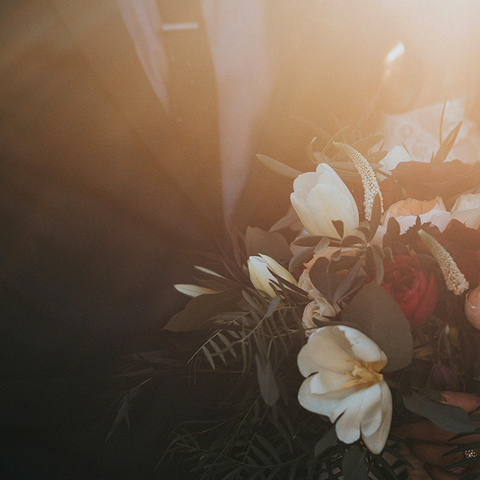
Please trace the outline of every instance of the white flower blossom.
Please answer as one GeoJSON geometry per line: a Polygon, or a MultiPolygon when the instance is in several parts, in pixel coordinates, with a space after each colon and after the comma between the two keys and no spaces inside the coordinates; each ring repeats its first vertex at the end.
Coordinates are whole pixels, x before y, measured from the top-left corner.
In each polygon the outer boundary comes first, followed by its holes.
{"type": "Polygon", "coordinates": [[[257,290],[263,292],[272,298],[277,296],[271,284],[278,284],[277,279],[273,276],[270,270],[282,278],[295,285],[298,285],[292,274],[277,262],[269,256],[260,254],[259,256],[250,256],[247,262],[250,279],[257,290]]]}
{"type": "Polygon", "coordinates": [[[298,356],[298,366],[301,373],[306,378],[300,388],[298,395],[299,402],[305,409],[318,414],[328,416],[331,422],[336,422],[336,435],[342,442],[350,444],[361,438],[372,453],[379,454],[384,448],[390,428],[392,413],[392,400],[391,393],[380,371],[387,363],[387,356],[372,340],[358,330],[345,326],[329,326],[318,329],[310,336],[307,344],[303,347],[298,356]]]}
{"type": "Polygon", "coordinates": [[[328,164],[319,164],[315,172],[308,172],[298,176],[293,183],[294,191],[291,195],[291,202],[306,230],[312,235],[323,235],[338,238],[339,236],[331,221],[342,221],[344,225],[344,235],[354,235],[359,223],[358,209],[350,191],[335,171],[328,164]]]}

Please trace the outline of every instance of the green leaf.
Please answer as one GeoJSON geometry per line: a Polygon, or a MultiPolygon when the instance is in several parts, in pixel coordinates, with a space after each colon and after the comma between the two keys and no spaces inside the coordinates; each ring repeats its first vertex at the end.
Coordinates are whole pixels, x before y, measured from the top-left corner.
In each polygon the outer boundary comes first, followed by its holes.
{"type": "Polygon", "coordinates": [[[395,300],[376,282],[372,282],[363,287],[355,296],[342,313],[342,322],[357,324],[359,329],[376,343],[387,355],[388,363],[383,371],[394,371],[405,367],[411,362],[413,342],[409,323],[395,300]]]}
{"type": "Polygon", "coordinates": [[[329,244],[329,240],[328,237],[312,235],[307,235],[299,237],[292,242],[292,244],[297,246],[312,247],[316,247],[320,242],[326,240],[329,244]]]}
{"type": "Polygon", "coordinates": [[[279,263],[288,264],[292,256],[289,245],[285,238],[279,232],[269,232],[257,227],[247,227],[245,235],[245,244],[247,256],[263,254],[269,256],[274,259],[279,263]]]}
{"type": "Polygon", "coordinates": [[[349,269],[353,268],[358,261],[358,257],[346,256],[341,256],[338,260],[334,261],[330,261],[329,268],[328,267],[329,272],[337,272],[346,269],[351,270],[349,269]]]}
{"type": "Polygon", "coordinates": [[[279,397],[279,389],[275,379],[272,367],[270,361],[267,359],[263,359],[260,354],[257,353],[255,356],[257,367],[257,375],[261,394],[263,399],[267,405],[271,406],[275,404],[279,397]]]}
{"type": "Polygon", "coordinates": [[[461,122],[450,132],[442,143],[439,149],[431,161],[432,164],[441,164],[447,157],[456,140],[457,136],[462,125],[462,122],[461,122]]]}
{"type": "Polygon", "coordinates": [[[332,223],[338,234],[340,238],[343,238],[344,232],[344,226],[343,221],[339,220],[332,220],[332,223]]]}
{"type": "Polygon", "coordinates": [[[208,323],[209,319],[216,315],[224,312],[234,307],[241,297],[240,293],[235,290],[225,290],[225,291],[213,294],[209,294],[201,295],[190,300],[185,309],[173,316],[163,329],[174,331],[185,331],[196,330],[208,327],[208,323]]]}
{"type": "Polygon", "coordinates": [[[331,285],[330,276],[328,270],[329,260],[324,257],[319,257],[315,262],[311,268],[309,274],[310,279],[313,285],[327,300],[331,300],[331,285]]]}
{"type": "Polygon", "coordinates": [[[296,178],[304,172],[302,172],[269,157],[261,154],[256,154],[257,158],[267,167],[276,172],[282,175],[292,178],[296,178]]]}
{"type": "Polygon", "coordinates": [[[362,245],[364,242],[361,237],[350,235],[345,237],[344,237],[341,242],[341,246],[344,247],[348,247],[354,245],[358,245],[356,244],[362,245]]]}
{"type": "Polygon", "coordinates": [[[384,135],[378,134],[365,137],[355,142],[351,146],[356,150],[364,156],[366,156],[369,150],[374,146],[384,139],[384,135]]]}
{"type": "Polygon", "coordinates": [[[401,230],[400,226],[398,222],[394,217],[390,217],[387,224],[387,233],[391,238],[393,242],[395,242],[399,236],[401,231],[401,230]]]}
{"type": "Polygon", "coordinates": [[[343,138],[343,137],[351,127],[347,126],[341,129],[332,137],[330,139],[326,144],[321,153],[321,155],[325,155],[328,150],[328,149],[332,147],[334,142],[338,141],[338,140],[343,138]]]}
{"type": "Polygon", "coordinates": [[[316,457],[322,454],[326,450],[337,443],[337,437],[335,427],[334,425],[316,444],[314,448],[314,456],[316,457]]]}
{"type": "Polygon", "coordinates": [[[216,370],[215,363],[211,354],[208,349],[204,346],[202,346],[202,350],[205,356],[213,370],[216,370]]]}
{"type": "Polygon", "coordinates": [[[372,248],[373,260],[375,267],[376,281],[379,286],[382,282],[384,274],[384,268],[383,259],[381,256],[381,252],[377,251],[380,249],[378,247],[374,245],[372,248]]]}
{"type": "Polygon", "coordinates": [[[315,252],[315,247],[309,247],[302,250],[294,255],[289,264],[289,268],[288,268],[290,272],[294,272],[305,263],[309,261],[313,256],[315,252]]]}
{"type": "Polygon", "coordinates": [[[354,284],[361,267],[363,263],[363,257],[356,259],[356,263],[342,280],[335,292],[333,299],[337,301],[341,300],[346,293],[350,291],[350,287],[354,284]]]}
{"type": "Polygon", "coordinates": [[[268,318],[272,316],[274,312],[277,308],[280,302],[280,298],[277,294],[271,301],[268,308],[266,314],[265,312],[265,317],[268,318]]]}
{"type": "Polygon", "coordinates": [[[407,409],[428,419],[441,428],[450,432],[455,433],[472,432],[477,428],[462,408],[456,406],[435,402],[414,392],[409,396],[403,396],[403,403],[407,409]]]}
{"type": "Polygon", "coordinates": [[[365,452],[359,445],[354,445],[346,451],[343,457],[342,462],[342,471],[344,480],[368,480],[368,472],[366,463],[365,458],[365,452]]]}

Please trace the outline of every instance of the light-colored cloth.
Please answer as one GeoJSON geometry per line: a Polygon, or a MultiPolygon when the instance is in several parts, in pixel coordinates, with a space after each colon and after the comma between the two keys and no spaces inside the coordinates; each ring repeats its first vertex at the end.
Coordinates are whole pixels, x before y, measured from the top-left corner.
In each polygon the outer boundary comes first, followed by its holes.
{"type": "MultiPolygon", "coordinates": [[[[404,146],[411,156],[413,160],[421,162],[429,162],[433,153],[439,149],[440,143],[440,127],[443,104],[439,103],[400,114],[386,114],[378,126],[377,131],[385,136],[385,149],[390,150],[396,146],[404,146]]],[[[462,125],[455,143],[448,156],[447,161],[458,159],[465,163],[474,163],[480,160],[480,137],[476,123],[465,118],[465,99],[459,98],[447,102],[444,115],[442,132],[444,139],[459,122],[463,121],[462,125]]]]}
{"type": "MultiPolygon", "coordinates": [[[[256,0],[201,0],[202,6],[213,59],[218,90],[219,119],[220,129],[220,145],[224,206],[227,224],[246,179],[249,164],[255,152],[251,151],[255,124],[266,108],[273,83],[275,63],[274,57],[268,53],[265,32],[266,14],[265,2],[256,0]]],[[[155,0],[117,0],[126,25],[133,39],[139,59],[159,99],[168,111],[168,70],[164,51],[159,33],[162,25],[155,0]]]]}

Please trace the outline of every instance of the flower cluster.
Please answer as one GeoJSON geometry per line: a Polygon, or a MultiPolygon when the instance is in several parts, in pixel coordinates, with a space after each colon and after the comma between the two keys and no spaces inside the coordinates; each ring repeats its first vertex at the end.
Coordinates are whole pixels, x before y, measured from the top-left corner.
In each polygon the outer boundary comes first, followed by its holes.
{"type": "MultiPolygon", "coordinates": [[[[305,230],[289,245],[280,233],[249,228],[242,239],[244,247],[236,251],[236,261],[222,259],[218,270],[200,269],[205,277],[198,285],[178,285],[177,289],[195,298],[165,328],[178,331],[210,327],[210,336],[192,358],[195,362],[207,361],[216,372],[222,365],[256,382],[247,392],[259,392],[255,400],[241,402],[246,410],[229,418],[240,418],[248,430],[219,444],[225,465],[235,466],[227,461],[229,451],[237,459],[241,445],[250,445],[247,450],[260,450],[278,466],[287,465],[298,446],[301,459],[306,445],[311,445],[310,467],[323,476],[338,467],[338,458],[348,463],[351,444],[370,452],[361,457],[366,469],[384,472],[386,478],[396,478],[379,458],[387,449],[392,417],[398,423],[412,421],[407,412],[424,415],[443,428],[450,410],[436,407],[441,399],[439,387],[467,391],[475,383],[472,357],[478,350],[477,330],[480,326],[480,194],[472,188],[480,183],[480,168],[466,166],[459,161],[444,163],[445,151],[419,166],[401,146],[389,152],[369,152],[376,142],[363,141],[367,146],[362,152],[349,145],[332,141],[328,144],[337,151],[330,160],[323,151],[315,170],[298,175],[294,180],[289,219],[279,223],[284,226],[300,221],[305,230]],[[262,419],[271,415],[273,427],[263,429],[262,419]],[[264,417],[259,414],[258,398],[263,399],[264,417]],[[339,155],[352,162],[353,168],[338,159],[339,155]],[[363,201],[357,197],[359,185],[363,186],[363,201]],[[303,425],[285,434],[290,425],[303,425]],[[300,441],[296,448],[291,439],[300,441]]],[[[456,433],[472,427],[467,420],[451,425],[456,433]]]]}

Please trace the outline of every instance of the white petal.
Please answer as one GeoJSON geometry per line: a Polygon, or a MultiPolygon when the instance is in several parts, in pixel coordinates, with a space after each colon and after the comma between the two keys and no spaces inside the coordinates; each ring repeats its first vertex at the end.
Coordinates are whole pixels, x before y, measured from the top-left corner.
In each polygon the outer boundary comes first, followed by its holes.
{"type": "Polygon", "coordinates": [[[346,197],[351,199],[355,203],[352,195],[350,191],[346,185],[340,177],[330,165],[324,163],[317,166],[316,171],[319,175],[320,182],[322,179],[326,180],[329,184],[333,185],[346,197]],[[329,178],[327,181],[327,176],[329,178]]]}
{"type": "Polygon", "coordinates": [[[195,265],[195,268],[200,271],[211,275],[216,276],[220,278],[226,278],[216,272],[201,266],[195,265]]]}
{"type": "Polygon", "coordinates": [[[381,382],[380,385],[382,393],[381,407],[382,413],[382,420],[380,425],[376,432],[369,436],[362,435],[362,439],[367,447],[372,453],[377,454],[381,453],[386,443],[390,429],[392,416],[392,399],[390,390],[388,386],[385,382],[381,382]]]}
{"type": "Polygon", "coordinates": [[[343,390],[338,390],[322,395],[316,395],[311,393],[311,385],[312,377],[309,378],[305,379],[299,390],[298,396],[298,400],[301,406],[307,410],[318,414],[328,416],[332,422],[333,421],[331,415],[333,411],[337,411],[342,400],[351,393],[347,389],[343,390]]]}
{"type": "Polygon", "coordinates": [[[351,346],[351,350],[356,359],[368,362],[377,362],[381,361],[387,363],[387,358],[385,354],[374,341],[358,330],[345,326],[338,326],[339,330],[343,331],[351,346]]]}
{"type": "Polygon", "coordinates": [[[379,383],[371,387],[358,390],[343,400],[341,408],[347,407],[343,414],[338,420],[336,424],[336,430],[338,438],[345,443],[352,443],[360,437],[361,422],[368,421],[368,416],[372,416],[375,408],[380,406],[382,392],[379,383]]]}
{"type": "Polygon", "coordinates": [[[340,373],[353,370],[353,364],[346,361],[353,359],[350,345],[344,334],[336,327],[323,327],[314,332],[309,338],[308,342],[301,350],[298,355],[297,361],[299,369],[303,376],[307,377],[313,373],[318,372],[321,368],[335,372],[340,373]]]}
{"type": "Polygon", "coordinates": [[[191,297],[196,297],[200,295],[206,294],[219,293],[214,290],[209,288],[196,285],[188,284],[176,284],[174,286],[177,291],[191,297]]]}
{"type": "Polygon", "coordinates": [[[340,220],[344,223],[345,233],[347,235],[353,234],[355,229],[358,225],[358,210],[353,199],[346,196],[334,186],[322,184],[314,187],[309,193],[307,199],[307,205],[314,216],[317,231],[321,234],[339,238],[338,234],[332,223],[332,220],[336,221],[340,220]]]}
{"type": "Polygon", "coordinates": [[[336,390],[340,390],[345,385],[352,380],[352,377],[344,374],[321,369],[316,374],[311,376],[310,390],[312,394],[324,394],[332,392],[336,390]]]}
{"type": "Polygon", "coordinates": [[[295,195],[301,195],[306,192],[310,191],[318,182],[319,174],[315,172],[307,172],[298,176],[294,181],[293,186],[295,195]]]}

